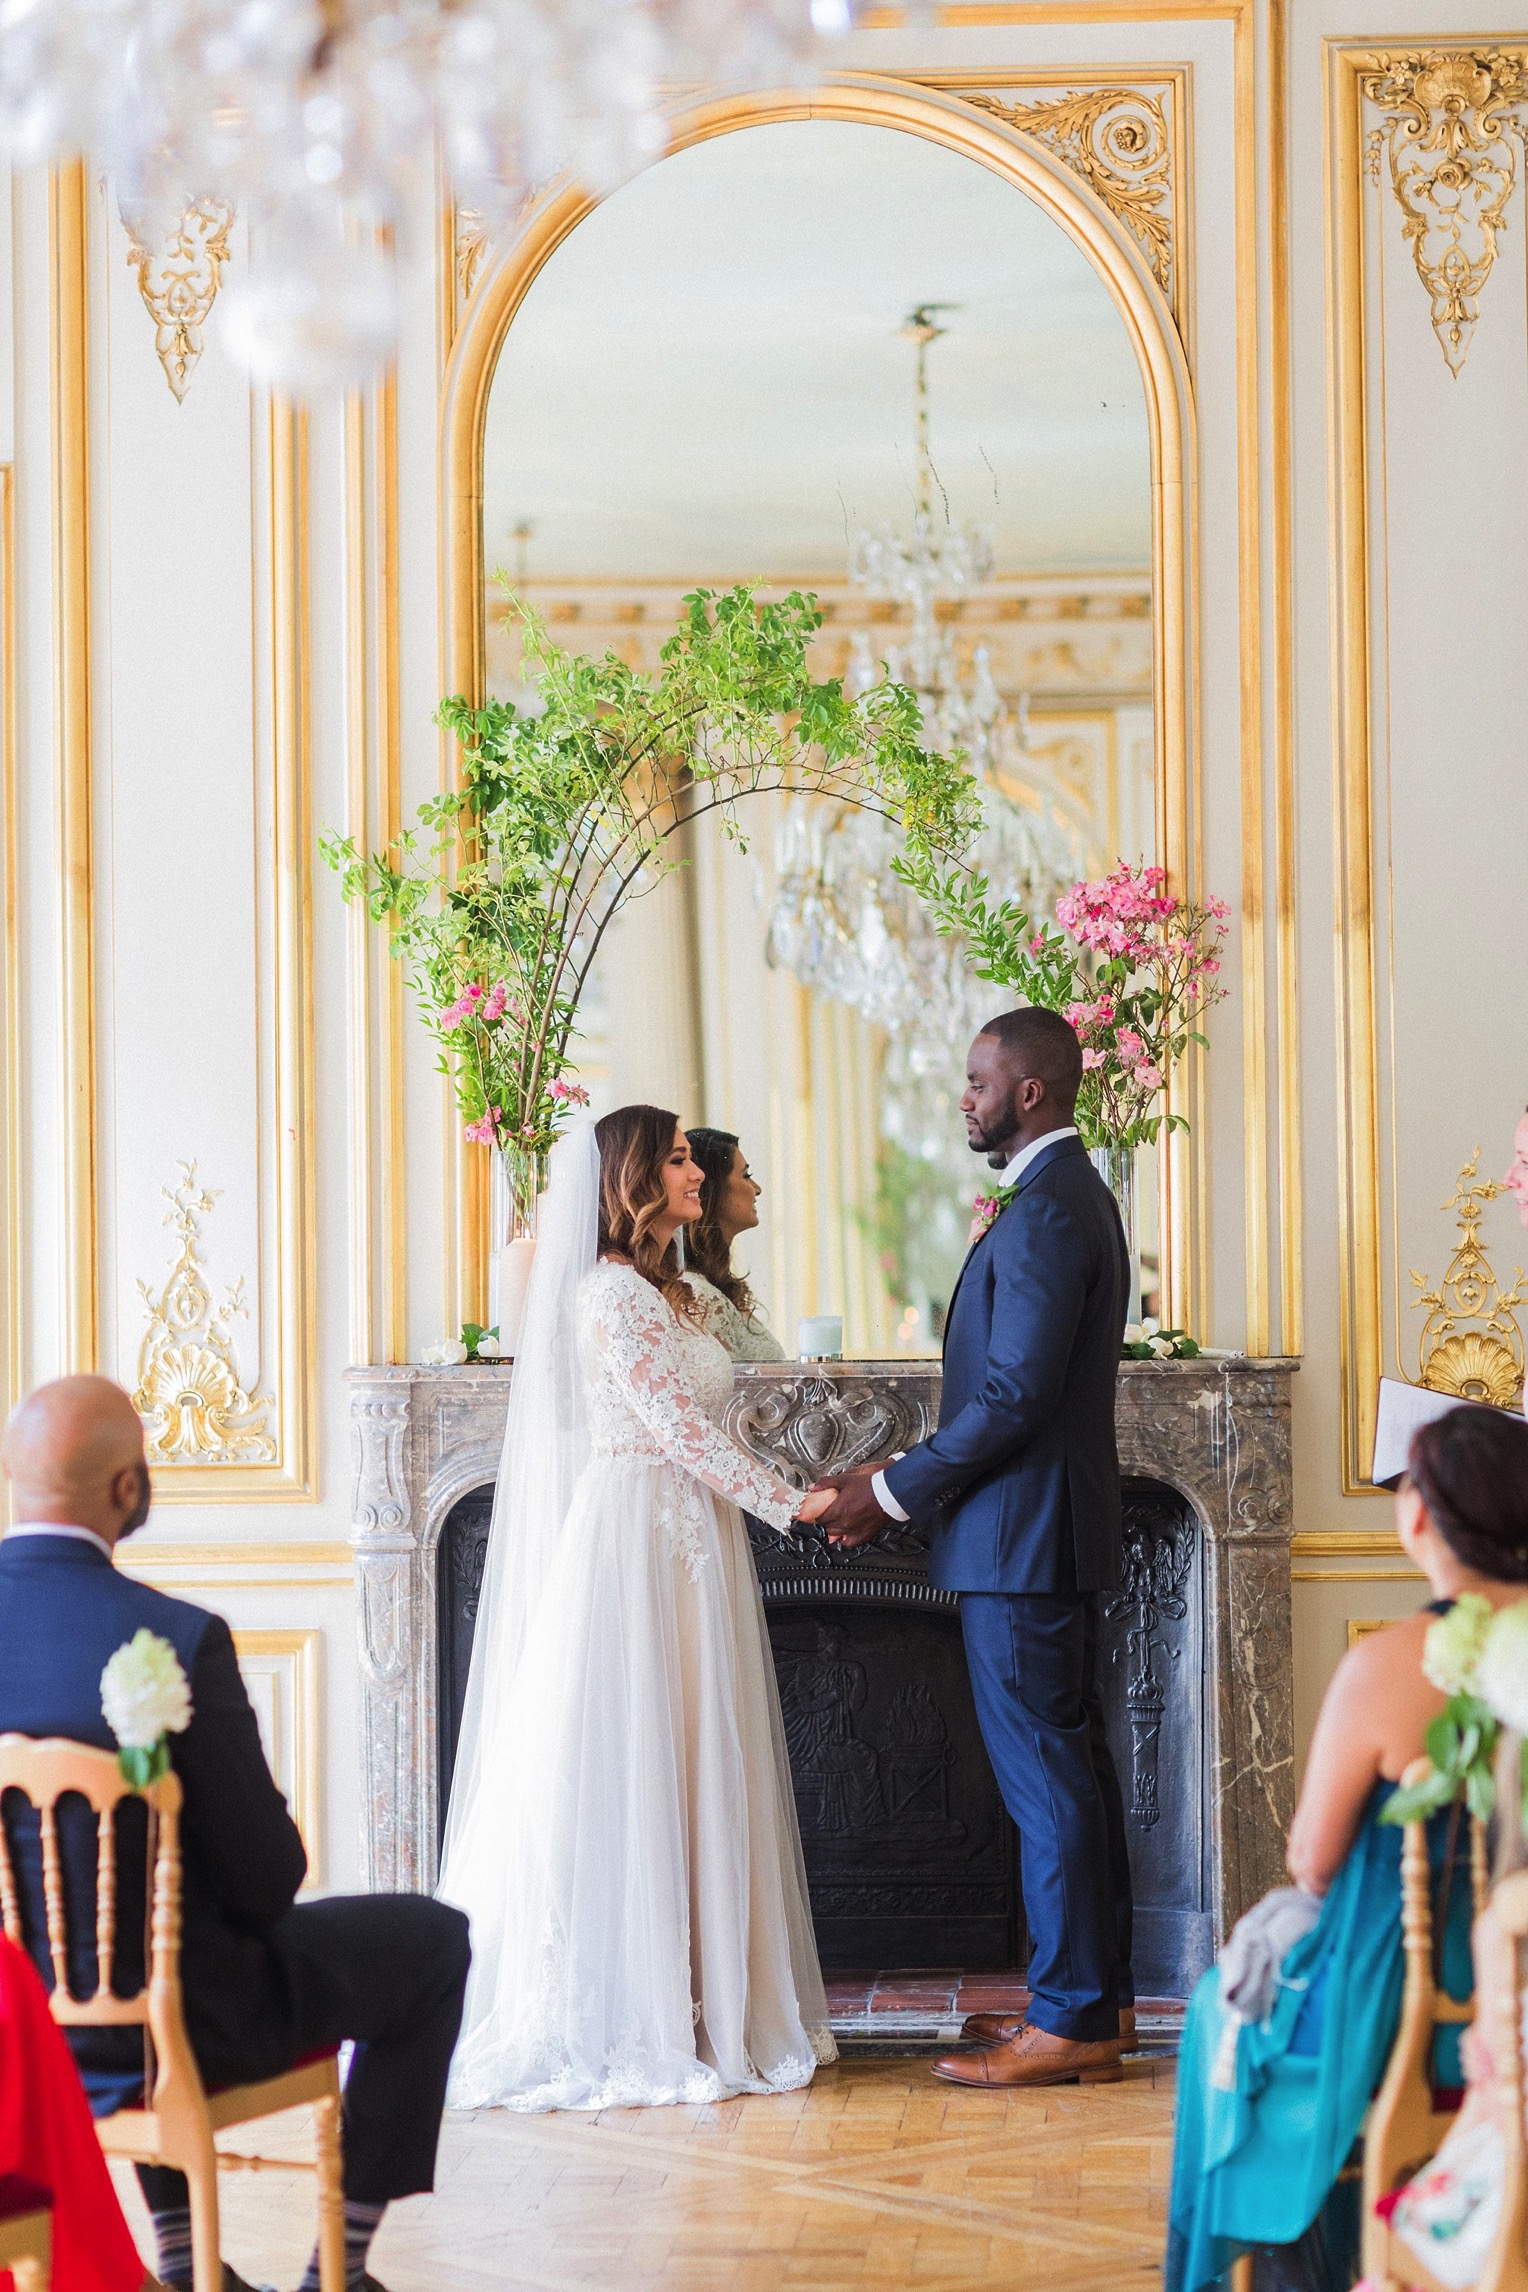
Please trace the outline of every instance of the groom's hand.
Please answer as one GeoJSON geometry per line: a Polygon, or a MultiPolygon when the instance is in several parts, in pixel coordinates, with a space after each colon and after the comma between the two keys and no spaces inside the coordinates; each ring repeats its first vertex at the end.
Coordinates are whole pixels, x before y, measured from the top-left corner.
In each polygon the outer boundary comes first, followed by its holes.
{"type": "Polygon", "coordinates": [[[814,1489],[833,1489],[836,1493],[832,1505],[821,1517],[820,1524],[829,1541],[841,1549],[851,1550],[867,1544],[887,1526],[888,1518],[876,1499],[872,1485],[875,1466],[865,1466],[847,1474],[828,1476],[814,1484],[814,1489]]]}

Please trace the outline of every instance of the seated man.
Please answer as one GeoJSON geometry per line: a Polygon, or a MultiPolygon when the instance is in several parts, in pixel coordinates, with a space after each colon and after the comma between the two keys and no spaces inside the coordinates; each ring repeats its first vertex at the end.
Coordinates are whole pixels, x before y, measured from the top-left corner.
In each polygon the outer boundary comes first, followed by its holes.
{"type": "MultiPolygon", "coordinates": [[[[17,1523],[0,1546],[0,1730],[117,1747],[102,1712],[100,1676],[110,1656],[144,1626],[173,1645],[190,1684],[194,1716],[170,1747],[184,1793],[183,1995],[190,2040],[208,2086],[261,2080],[321,2047],[356,2041],[343,2101],[347,2292],[377,2291],[365,2267],[370,2240],[389,2200],[431,2188],[448,2069],[460,2019],[469,1956],[467,1920],[450,1906],[415,1895],[330,1899],[292,1907],[307,1866],[303,1844],[268,1769],[227,1626],[218,1616],[149,1588],[114,1569],[113,1546],[145,1521],[152,1497],[140,1422],[125,1392],[104,1378],[77,1375],[39,1388],[13,1412],[2,1449],[17,1523]]],[[[82,1800],[64,1801],[59,1817],[77,1992],[94,1988],[95,1820],[82,1800]]],[[[118,1813],[119,1905],[114,1989],[132,1995],[142,1985],[146,1823],[140,1804],[118,1813]]],[[[143,2087],[144,2045],[139,2029],[73,2031],[69,2036],[97,2115],[134,2101],[143,2087]]],[[[188,2292],[192,2273],[187,2183],[178,2171],[138,2168],[156,2232],[159,2278],[188,2292]]],[[[3,1815],[24,1900],[27,1947],[50,1988],[36,1813],[12,1795],[3,1815]]],[[[316,2251],[303,2287],[318,2292],[316,2251]]]]}

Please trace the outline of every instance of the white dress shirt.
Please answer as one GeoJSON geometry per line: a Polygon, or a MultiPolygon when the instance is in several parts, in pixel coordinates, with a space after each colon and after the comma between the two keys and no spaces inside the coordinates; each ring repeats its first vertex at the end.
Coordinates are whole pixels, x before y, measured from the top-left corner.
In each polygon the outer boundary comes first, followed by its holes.
{"type": "Polygon", "coordinates": [[[80,1540],[93,1545],[108,1559],[112,1558],[113,1547],[95,1532],[81,1526],[43,1522],[27,1522],[14,1525],[5,1532],[5,1540],[24,1537],[47,1536],[80,1540]]]}
{"type": "MultiPolygon", "coordinates": [[[[1043,1150],[1060,1140],[1078,1135],[1075,1125],[1066,1125],[1055,1129],[1031,1141],[1015,1153],[995,1181],[995,1189],[1007,1188],[1016,1184],[1024,1172],[1043,1150]]],[[[888,1489],[882,1469],[872,1476],[871,1487],[876,1500],[882,1511],[895,1522],[905,1522],[909,1517],[888,1489]]]]}

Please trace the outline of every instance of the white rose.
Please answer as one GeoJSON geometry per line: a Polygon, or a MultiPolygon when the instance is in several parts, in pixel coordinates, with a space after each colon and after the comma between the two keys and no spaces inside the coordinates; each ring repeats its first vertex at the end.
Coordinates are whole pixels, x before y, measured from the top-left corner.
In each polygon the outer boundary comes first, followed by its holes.
{"type": "Polygon", "coordinates": [[[1159,1335],[1152,1335],[1149,1340],[1149,1350],[1155,1358],[1168,1358],[1172,1356],[1173,1346],[1170,1340],[1159,1335]]]}
{"type": "Polygon", "coordinates": [[[1123,1342],[1127,1345],[1132,1345],[1142,1341],[1147,1333],[1141,1324],[1133,1322],[1127,1322],[1123,1334],[1123,1342]]]}
{"type": "Polygon", "coordinates": [[[1487,1703],[1498,1720],[1517,1733],[1528,1735],[1528,1600],[1499,1610],[1486,1633],[1475,1671],[1473,1691],[1487,1703]]]}
{"type": "Polygon", "coordinates": [[[503,1357],[502,1349],[499,1340],[490,1333],[486,1333],[478,1340],[477,1355],[482,1360],[497,1360],[503,1357]]]}
{"type": "Polygon", "coordinates": [[[1143,1335],[1148,1338],[1156,1336],[1160,1330],[1161,1326],[1159,1317],[1149,1316],[1144,1319],[1141,1325],[1143,1335]]]}
{"type": "Polygon", "coordinates": [[[425,1350],[422,1356],[423,1366],[455,1366],[465,1364],[468,1357],[466,1345],[459,1340],[446,1340],[425,1350]]]}
{"type": "Polygon", "coordinates": [[[163,1734],[184,1732],[193,1714],[188,1680],[172,1645],[143,1627],[110,1658],[101,1676],[102,1711],[122,1749],[153,1749],[163,1734]]]}

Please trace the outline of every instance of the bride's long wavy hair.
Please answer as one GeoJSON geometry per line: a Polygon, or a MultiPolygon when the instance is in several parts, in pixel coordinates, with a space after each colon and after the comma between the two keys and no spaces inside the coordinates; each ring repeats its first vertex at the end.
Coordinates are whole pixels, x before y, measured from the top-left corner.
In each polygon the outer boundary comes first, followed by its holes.
{"type": "Polygon", "coordinates": [[[674,1112],[638,1103],[615,1110],[595,1123],[595,1137],[600,1159],[599,1256],[614,1253],[628,1260],[641,1276],[659,1290],[676,1313],[691,1319],[694,1295],[683,1280],[674,1241],[661,1249],[651,1227],[667,1204],[664,1167],[673,1148],[680,1121],[674,1112]]]}

